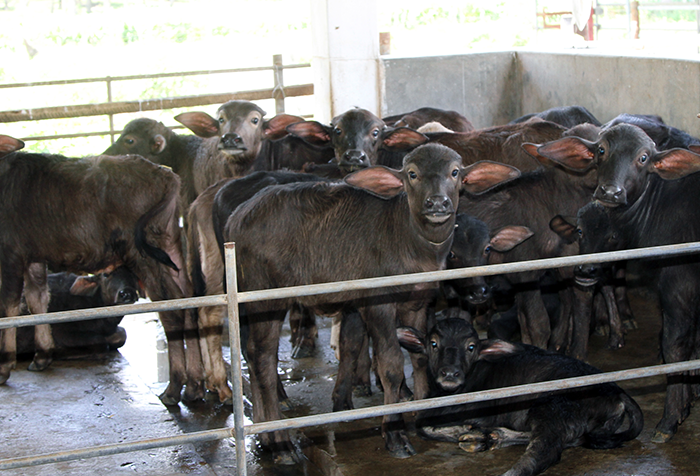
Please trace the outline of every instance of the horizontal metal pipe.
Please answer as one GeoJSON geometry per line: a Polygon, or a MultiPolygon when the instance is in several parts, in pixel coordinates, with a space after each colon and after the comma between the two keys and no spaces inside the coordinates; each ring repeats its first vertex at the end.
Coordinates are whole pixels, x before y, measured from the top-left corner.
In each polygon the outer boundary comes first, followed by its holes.
{"type": "Polygon", "coordinates": [[[612,382],[636,379],[700,369],[700,360],[653,366],[550,381],[537,383],[434,398],[415,401],[398,403],[331,413],[292,418],[283,420],[256,423],[246,426],[246,435],[314,426],[324,424],[344,422],[399,413],[413,412],[433,408],[492,400],[539,393],[566,390],[574,388],[612,382]]]}
{"type": "MultiPolygon", "coordinates": [[[[700,252],[700,242],[690,243],[563,257],[448,270],[381,277],[356,280],[253,291],[237,293],[239,303],[360,290],[463,278],[520,272],[630,259],[667,257],[700,252]]],[[[64,322],[151,312],[199,307],[206,307],[227,304],[226,294],[148,303],[114,306],[91,310],[69,311],[4,318],[0,318],[0,329],[40,324],[64,322]]]]}
{"type": "Polygon", "coordinates": [[[213,295],[200,297],[169,300],[146,303],[119,305],[83,310],[67,311],[12,317],[6,317],[0,318],[0,330],[12,327],[19,327],[42,324],[49,324],[119,316],[134,314],[201,307],[207,307],[227,304],[226,295],[213,295]]]}
{"type": "MultiPolygon", "coordinates": [[[[250,435],[273,431],[352,421],[366,418],[379,417],[389,414],[411,412],[432,408],[546,392],[556,391],[616,381],[629,380],[700,369],[700,360],[667,364],[558,380],[443,397],[364,408],[332,413],[250,424],[245,426],[245,435],[250,435]]],[[[143,440],[132,442],[59,452],[36,456],[23,457],[0,460],[0,470],[9,469],[82,459],[197,442],[210,441],[233,437],[234,428],[195,432],[184,435],[143,440]]]]}
{"type": "Polygon", "coordinates": [[[700,252],[700,242],[690,243],[581,255],[526,261],[448,270],[381,277],[339,282],[309,285],[244,292],[239,292],[239,303],[277,299],[358,290],[455,279],[478,276],[486,276],[572,266],[584,264],[643,258],[654,258],[696,253],[700,252]]]}

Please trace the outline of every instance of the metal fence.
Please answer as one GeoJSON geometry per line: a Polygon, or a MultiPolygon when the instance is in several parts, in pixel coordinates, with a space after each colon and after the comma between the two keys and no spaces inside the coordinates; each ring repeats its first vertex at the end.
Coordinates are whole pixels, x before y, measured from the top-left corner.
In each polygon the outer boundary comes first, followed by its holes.
{"type": "Polygon", "coordinates": [[[352,290],[370,289],[405,284],[414,284],[462,278],[575,266],[579,264],[598,263],[621,260],[655,258],[700,253],[700,242],[683,244],[529,261],[433,272],[383,277],[341,282],[244,292],[237,292],[235,257],[235,244],[229,243],[225,246],[227,294],[141,304],[123,305],[91,310],[70,311],[0,319],[0,329],[48,323],[54,323],[159,311],[223,305],[228,305],[234,414],[234,427],[201,431],[182,435],[86,448],[61,452],[0,460],[0,470],[12,469],[191,443],[235,437],[238,475],[247,475],[245,437],[260,433],[343,422],[439,407],[578,387],[700,369],[700,360],[654,366],[478,392],[430,399],[273,421],[244,425],[241,356],[239,326],[239,304],[262,300],[334,293],[352,290]]]}
{"type": "Polygon", "coordinates": [[[0,84],[0,89],[15,89],[62,85],[97,83],[105,82],[107,103],[61,106],[5,111],[0,111],[0,123],[8,123],[54,119],[64,119],[91,116],[107,116],[109,120],[109,130],[95,132],[23,137],[23,141],[34,141],[110,135],[112,144],[120,132],[114,128],[114,118],[115,114],[160,110],[218,104],[231,100],[254,100],[274,99],[276,115],[285,111],[285,97],[313,96],[314,84],[284,85],[283,74],[285,69],[309,68],[310,64],[306,63],[302,64],[284,65],[282,55],[274,55],[272,66],[183,72],[94,78],[25,83],[0,84]],[[273,74],[273,88],[236,92],[181,97],[123,101],[114,102],[112,98],[112,86],[114,82],[177,77],[233,73],[243,73],[270,70],[273,74]]]}

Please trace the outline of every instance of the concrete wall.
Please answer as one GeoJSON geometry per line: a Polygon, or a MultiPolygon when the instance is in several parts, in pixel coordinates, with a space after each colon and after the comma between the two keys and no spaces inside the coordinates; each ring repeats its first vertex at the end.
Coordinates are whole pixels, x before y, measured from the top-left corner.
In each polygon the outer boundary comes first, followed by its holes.
{"type": "Polygon", "coordinates": [[[440,57],[402,58],[383,58],[384,71],[383,114],[395,114],[425,106],[431,106],[455,110],[464,114],[478,127],[501,124],[525,114],[565,105],[580,105],[586,107],[604,123],[621,113],[658,114],[669,124],[700,137],[700,68],[700,61],[613,56],[586,50],[573,50],[567,53],[515,52],[502,52],[440,57]]]}

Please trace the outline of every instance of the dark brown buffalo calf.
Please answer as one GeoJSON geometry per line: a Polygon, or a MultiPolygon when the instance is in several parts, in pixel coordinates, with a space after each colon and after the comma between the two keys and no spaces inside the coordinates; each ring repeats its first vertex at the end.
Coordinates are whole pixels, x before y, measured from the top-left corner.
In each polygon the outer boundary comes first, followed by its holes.
{"type": "Polygon", "coordinates": [[[174,118],[204,139],[197,151],[193,161],[194,189],[197,195],[201,193],[209,186],[224,178],[244,176],[252,171],[264,140],[280,139],[286,135],[285,127],[296,122],[305,121],[300,117],[284,114],[277,115],[268,120],[264,120],[265,111],[255,104],[247,101],[232,100],[219,107],[216,119],[203,112],[189,112],[180,114],[174,118]]]}
{"type": "MultiPolygon", "coordinates": [[[[625,248],[634,248],[700,241],[700,218],[697,205],[700,199],[700,155],[683,148],[658,151],[650,137],[640,127],[623,123],[603,130],[599,138],[593,141],[577,137],[570,137],[542,145],[537,149],[540,154],[576,170],[597,169],[598,185],[593,196],[608,208],[611,226],[620,234],[620,239],[625,248]]],[[[661,349],[665,364],[700,358],[700,309],[697,298],[700,293],[700,266],[695,258],[659,262],[657,271],[659,296],[663,317],[661,349]]],[[[692,402],[698,397],[700,387],[696,373],[690,376],[669,376],[663,417],[657,425],[653,441],[664,442],[672,438],[678,427],[689,414],[692,402]]],[[[700,147],[690,145],[691,150],[700,152],[700,147]]]]}
{"type": "Polygon", "coordinates": [[[355,108],[347,111],[333,118],[329,126],[313,121],[301,122],[287,126],[287,131],[291,134],[302,139],[313,146],[323,148],[333,148],[335,156],[333,160],[340,170],[340,178],[351,171],[377,164],[390,165],[385,162],[380,162],[380,152],[405,151],[424,143],[427,139],[424,135],[409,128],[403,127],[396,128],[387,126],[384,121],[369,111],[361,108],[355,108]]]}
{"type": "MultiPolygon", "coordinates": [[[[637,437],[643,428],[643,415],[637,403],[617,385],[608,383],[555,393],[539,394],[426,410],[417,415],[416,424],[419,434],[427,438],[456,443],[467,452],[477,452],[515,445],[528,445],[525,453],[504,476],[529,476],[538,474],[558,462],[564,449],[579,446],[597,449],[615,448],[637,437]]],[[[426,335],[409,328],[399,328],[399,340],[407,349],[427,356],[432,398],[601,373],[597,369],[581,361],[532,346],[497,340],[481,341],[470,323],[460,317],[440,320],[426,335]]]]}
{"type": "MultiPolygon", "coordinates": [[[[137,277],[123,266],[112,271],[98,274],[80,276],[67,272],[48,274],[48,282],[50,297],[48,312],[54,312],[96,308],[114,305],[135,303],[143,292],[140,288],[137,277]]],[[[60,323],[51,326],[56,349],[69,349],[89,347],[105,347],[113,350],[123,346],[126,340],[126,332],[119,324],[124,316],[60,323]]],[[[31,327],[18,328],[17,341],[17,354],[34,353],[33,333],[31,327]]],[[[28,311],[25,304],[23,311],[28,311]]]]}
{"type": "MultiPolygon", "coordinates": [[[[0,295],[0,316],[18,316],[23,291],[30,313],[46,313],[49,301],[47,270],[93,273],[123,264],[138,276],[151,300],[180,298],[192,295],[191,284],[185,272],[178,222],[179,179],[172,171],[137,156],[102,156],[72,159],[57,155],[14,152],[0,157],[0,268],[2,272],[0,295]]],[[[182,388],[186,382],[185,399],[197,399],[203,396],[203,373],[194,312],[164,311],[159,314],[167,337],[170,368],[170,383],[160,398],[166,404],[177,404],[182,388]]],[[[0,342],[0,382],[6,382],[16,362],[16,328],[4,330],[0,342]]],[[[36,353],[31,368],[41,370],[50,365],[53,342],[49,325],[37,326],[36,353]]],[[[0,135],[0,144],[10,144],[14,139],[0,135]]]]}
{"type": "MultiPolygon", "coordinates": [[[[236,243],[239,290],[247,291],[443,269],[453,238],[456,204],[461,188],[478,193],[518,174],[515,168],[493,163],[481,163],[465,169],[458,154],[443,146],[430,145],[416,149],[407,156],[402,171],[373,166],[347,176],[344,183],[302,183],[268,187],[237,208],[228,219],[223,239],[236,243]]],[[[385,393],[385,403],[397,403],[403,376],[402,356],[395,330],[399,305],[386,294],[402,293],[409,296],[433,288],[430,284],[345,292],[328,296],[311,296],[262,302],[246,303],[245,309],[249,328],[248,351],[254,419],[258,422],[281,419],[277,391],[277,353],[281,324],[288,309],[296,303],[322,313],[359,311],[377,352],[378,370],[385,393]]],[[[401,415],[384,417],[383,431],[387,448],[395,457],[407,457],[415,453],[403,429],[401,415]]],[[[287,431],[263,434],[261,443],[275,451],[277,462],[292,463],[294,454],[287,431]]],[[[424,363],[415,360],[416,398],[422,398],[428,393],[424,363]]],[[[413,322],[420,328],[425,326],[424,308],[414,314],[402,316],[402,322],[413,322]]]]}
{"type": "Polygon", "coordinates": [[[429,107],[424,107],[410,112],[382,118],[389,127],[408,127],[416,130],[425,125],[432,122],[436,122],[453,132],[466,132],[474,130],[472,123],[463,115],[455,111],[441,109],[429,107]]]}

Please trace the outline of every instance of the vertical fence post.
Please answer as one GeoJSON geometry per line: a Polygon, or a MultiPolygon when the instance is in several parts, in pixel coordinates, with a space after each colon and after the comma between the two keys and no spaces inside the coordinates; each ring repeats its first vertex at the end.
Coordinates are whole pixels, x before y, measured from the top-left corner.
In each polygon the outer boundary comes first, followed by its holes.
{"type": "MultiPolygon", "coordinates": [[[[109,124],[110,138],[111,144],[114,144],[115,138],[114,123],[113,118],[114,120],[114,115],[109,113],[109,124]]],[[[111,77],[108,76],[106,79],[108,103],[112,103],[112,87],[111,89],[112,82],[111,77]]]]}
{"type": "Polygon", "coordinates": [[[236,449],[237,472],[238,476],[247,476],[246,452],[242,375],[241,349],[237,279],[236,268],[235,243],[225,243],[226,274],[229,327],[229,339],[231,355],[231,377],[233,397],[234,428],[236,449]]]}
{"type": "Polygon", "coordinates": [[[285,106],[283,72],[283,64],[282,55],[278,54],[273,56],[273,62],[274,84],[273,96],[275,100],[275,106],[276,114],[280,114],[285,112],[285,106]]]}

